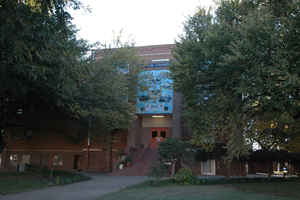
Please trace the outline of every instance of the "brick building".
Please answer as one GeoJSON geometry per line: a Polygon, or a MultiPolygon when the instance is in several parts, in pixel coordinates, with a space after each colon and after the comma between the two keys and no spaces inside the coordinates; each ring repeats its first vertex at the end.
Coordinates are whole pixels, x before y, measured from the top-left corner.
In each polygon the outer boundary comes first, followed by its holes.
{"type": "MultiPolygon", "coordinates": [[[[149,166],[155,157],[151,150],[157,148],[158,144],[169,137],[178,138],[182,138],[184,131],[182,118],[183,104],[183,98],[181,94],[173,90],[173,82],[170,76],[170,69],[172,56],[171,52],[175,45],[174,44],[158,45],[136,47],[137,54],[140,56],[144,64],[142,74],[149,75],[146,81],[148,87],[148,91],[138,91],[136,103],[136,109],[137,118],[128,130],[119,130],[112,134],[108,134],[98,133],[97,128],[91,131],[97,132],[98,137],[89,139],[85,136],[87,131],[77,120],[70,120],[58,111],[46,111],[32,115],[27,115],[23,116],[23,120],[27,119],[26,126],[13,127],[8,130],[12,138],[6,138],[7,146],[0,156],[0,169],[15,169],[27,163],[30,164],[65,170],[79,170],[99,172],[109,172],[114,170],[119,160],[120,155],[124,152],[132,155],[138,169],[132,169],[133,175],[138,171],[142,171],[141,175],[145,175],[146,169],[142,164],[138,164],[139,159],[134,159],[140,157],[140,161],[149,166]]],[[[228,171],[221,159],[213,159],[199,162],[193,166],[193,170],[201,175],[245,175],[249,172],[255,173],[261,171],[265,171],[264,165],[248,163],[244,161],[234,161],[228,171]]],[[[100,50],[95,53],[97,59],[101,59],[104,53],[100,50]]]]}
{"type": "MultiPolygon", "coordinates": [[[[181,104],[181,98],[179,94],[173,92],[171,79],[167,77],[171,60],[171,50],[175,45],[158,45],[152,46],[136,47],[137,53],[142,59],[145,64],[144,68],[147,73],[153,73],[155,79],[159,77],[163,79],[152,85],[152,89],[156,91],[150,94],[157,100],[154,102],[143,102],[141,96],[136,100],[145,106],[136,107],[145,111],[137,110],[138,117],[129,130],[118,131],[111,135],[109,134],[97,133],[98,137],[89,139],[85,137],[87,131],[78,121],[69,119],[57,111],[46,110],[43,112],[30,115],[22,114],[22,119],[18,119],[19,125],[12,127],[7,130],[9,138],[6,138],[6,147],[0,156],[0,168],[13,170],[25,164],[29,164],[68,170],[72,169],[89,171],[106,172],[112,171],[115,167],[121,152],[125,152],[129,153],[130,150],[142,148],[146,149],[151,146],[153,148],[157,147],[158,143],[169,137],[180,137],[180,106],[173,106],[181,104]],[[163,87],[160,82],[164,83],[163,87]],[[152,106],[152,110],[148,110],[152,106]]],[[[96,58],[101,60],[103,53],[101,50],[96,52],[96,58]]],[[[97,132],[97,128],[93,131],[97,132]]]]}
{"type": "MultiPolygon", "coordinates": [[[[110,172],[113,164],[117,159],[117,152],[125,150],[127,131],[117,131],[112,134],[100,135],[89,140],[86,136],[87,129],[79,121],[70,119],[62,113],[56,110],[45,110],[38,113],[24,114],[18,119],[18,123],[8,129],[5,140],[6,142],[6,147],[0,156],[0,169],[16,170],[18,168],[24,168],[24,164],[29,164],[43,167],[67,170],[79,170],[99,172],[110,172]]],[[[95,128],[93,131],[98,132],[95,128]]]]}

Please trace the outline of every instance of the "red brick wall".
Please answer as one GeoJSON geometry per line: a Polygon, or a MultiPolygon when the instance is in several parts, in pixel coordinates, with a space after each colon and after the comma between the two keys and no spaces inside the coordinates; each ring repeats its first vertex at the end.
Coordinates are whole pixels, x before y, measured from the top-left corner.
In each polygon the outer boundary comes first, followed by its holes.
{"type": "MultiPolygon", "coordinates": [[[[72,170],[74,166],[74,156],[78,154],[79,158],[78,164],[81,170],[99,172],[107,172],[111,171],[112,163],[120,153],[115,154],[110,151],[117,152],[122,152],[125,150],[127,134],[126,131],[122,132],[114,133],[112,138],[108,134],[104,134],[90,140],[90,145],[88,149],[87,144],[87,138],[76,143],[69,135],[76,131],[78,127],[75,123],[73,129],[69,127],[68,129],[60,127],[61,131],[51,130],[34,130],[31,139],[26,139],[21,130],[18,138],[7,139],[7,145],[2,157],[2,167],[12,170],[17,168],[11,164],[9,157],[15,154],[19,155],[17,163],[21,163],[23,155],[31,155],[30,163],[35,165],[52,167],[53,156],[56,155],[62,156],[63,160],[63,165],[54,167],[57,169],[72,170]],[[113,158],[110,158],[112,154],[113,158]]],[[[10,129],[8,133],[16,130],[10,129]]]]}
{"type": "MultiPolygon", "coordinates": [[[[137,55],[141,57],[145,64],[150,64],[152,60],[161,59],[172,59],[172,55],[171,52],[172,50],[175,46],[175,44],[165,44],[163,45],[157,45],[145,46],[141,46],[135,47],[136,52],[137,50],[137,55]]],[[[96,52],[96,59],[100,60],[99,59],[103,58],[104,53],[103,50],[99,50],[97,51],[96,52]]]]}

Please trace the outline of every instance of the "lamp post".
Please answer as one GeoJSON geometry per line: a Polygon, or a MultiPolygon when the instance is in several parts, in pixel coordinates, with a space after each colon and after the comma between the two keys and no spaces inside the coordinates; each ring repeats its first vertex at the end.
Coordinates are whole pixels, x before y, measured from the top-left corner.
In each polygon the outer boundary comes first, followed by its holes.
{"type": "Polygon", "coordinates": [[[92,123],[92,117],[90,114],[88,117],[88,123],[87,138],[87,151],[86,155],[87,159],[86,158],[87,163],[86,167],[88,171],[89,167],[89,156],[90,140],[90,131],[92,123]]]}

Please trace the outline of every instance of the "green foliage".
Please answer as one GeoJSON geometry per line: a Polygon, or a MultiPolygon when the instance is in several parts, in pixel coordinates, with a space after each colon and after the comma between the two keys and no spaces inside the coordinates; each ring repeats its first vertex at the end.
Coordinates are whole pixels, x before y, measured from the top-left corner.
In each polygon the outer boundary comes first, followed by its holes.
{"type": "Polygon", "coordinates": [[[300,3],[296,1],[266,1],[235,0],[231,1],[220,1],[215,14],[200,8],[197,13],[190,17],[185,24],[185,31],[176,45],[174,52],[175,62],[171,68],[176,88],[183,93],[185,102],[185,118],[191,127],[193,132],[192,143],[211,150],[217,141],[226,141],[229,159],[246,155],[254,142],[261,143],[262,148],[271,149],[291,139],[292,135],[299,134],[299,92],[300,81],[299,76],[299,67],[300,59],[298,52],[300,35],[295,33],[299,31],[300,3]],[[261,127],[262,123],[270,125],[261,127]]]}
{"type": "Polygon", "coordinates": [[[0,172],[0,194],[4,194],[3,195],[11,193],[22,192],[30,190],[43,188],[45,187],[63,184],[68,184],[81,181],[90,180],[90,177],[86,176],[86,175],[63,171],[54,171],[55,179],[49,179],[49,169],[47,173],[45,173],[46,171],[39,170],[39,171],[19,173],[7,172],[0,172]]]}
{"type": "Polygon", "coordinates": [[[152,167],[150,172],[148,176],[153,178],[156,179],[152,182],[155,184],[160,181],[163,177],[167,177],[168,175],[168,166],[163,163],[159,162],[160,163],[157,163],[153,166],[152,167]]]}
{"type": "MultiPolygon", "coordinates": [[[[26,121],[17,121],[18,117],[17,110],[21,110],[24,115],[31,115],[42,110],[57,110],[68,118],[79,119],[89,130],[90,134],[98,133],[108,133],[116,129],[127,128],[134,116],[136,88],[138,83],[137,76],[139,69],[137,65],[138,61],[136,54],[131,45],[127,43],[123,44],[118,40],[113,48],[103,48],[104,53],[101,60],[96,60],[92,48],[96,45],[90,45],[85,41],[76,39],[76,30],[71,21],[71,15],[66,11],[70,8],[75,9],[81,8],[81,3],[76,0],[67,1],[63,0],[38,1],[34,0],[21,1],[17,0],[5,1],[0,2],[0,52],[0,130],[5,129],[13,124],[21,124],[25,126],[26,121]]],[[[0,150],[3,149],[4,144],[0,138],[0,150]]]]}
{"type": "Polygon", "coordinates": [[[70,83],[74,74],[74,69],[79,68],[85,61],[80,59],[89,50],[89,46],[85,41],[77,40],[75,35],[76,31],[71,23],[71,18],[69,14],[66,10],[70,6],[77,8],[80,3],[76,0],[65,1],[63,0],[38,1],[32,0],[31,1],[5,0],[0,2],[0,18],[1,22],[0,31],[0,90],[0,127],[1,131],[12,124],[20,124],[15,121],[17,114],[17,110],[21,109],[23,114],[32,112],[43,107],[48,109],[59,108],[67,111],[70,100],[65,98],[64,89],[68,83],[70,83]]]}
{"type": "Polygon", "coordinates": [[[194,182],[195,185],[206,185],[233,184],[238,184],[257,183],[275,183],[294,182],[299,182],[299,178],[295,177],[285,178],[278,177],[274,177],[268,178],[261,177],[257,178],[198,178],[197,181],[194,182]]]}
{"type": "Polygon", "coordinates": [[[281,146],[282,149],[285,149],[292,152],[296,152],[300,153],[300,136],[297,136],[292,139],[286,144],[281,146]]]}
{"type": "Polygon", "coordinates": [[[109,132],[115,129],[127,128],[132,119],[134,119],[135,109],[135,101],[137,82],[137,78],[140,68],[138,68],[138,60],[136,53],[132,47],[121,44],[120,43],[117,49],[102,49],[101,51],[103,54],[101,59],[97,60],[91,60],[90,64],[85,67],[84,70],[79,69],[78,74],[78,86],[73,88],[67,87],[65,92],[68,94],[67,98],[72,99],[71,110],[74,115],[86,122],[91,121],[92,128],[94,128],[103,132],[109,132]]]}
{"type": "Polygon", "coordinates": [[[50,186],[51,185],[69,184],[71,183],[83,181],[88,180],[91,178],[83,174],[74,172],[59,170],[49,169],[49,168],[45,166],[35,165],[29,164],[31,165],[26,165],[26,173],[30,173],[33,174],[38,175],[48,180],[50,186]]]}
{"type": "Polygon", "coordinates": [[[161,159],[165,161],[170,161],[176,159],[180,159],[185,151],[186,144],[181,140],[174,138],[168,138],[159,144],[158,151],[160,158],[161,159]]]}
{"type": "Polygon", "coordinates": [[[193,174],[192,170],[188,168],[181,168],[176,174],[174,179],[176,183],[187,185],[188,184],[195,184],[196,182],[196,178],[193,174]]]}

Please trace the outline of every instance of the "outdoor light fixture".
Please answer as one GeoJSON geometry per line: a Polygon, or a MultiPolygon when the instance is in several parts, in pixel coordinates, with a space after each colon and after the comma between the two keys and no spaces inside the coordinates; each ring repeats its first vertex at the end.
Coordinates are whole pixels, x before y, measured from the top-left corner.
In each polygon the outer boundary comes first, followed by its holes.
{"type": "Polygon", "coordinates": [[[164,118],[166,116],[160,115],[152,115],[152,118],[164,118]]]}
{"type": "Polygon", "coordinates": [[[156,59],[152,60],[152,62],[169,62],[171,60],[167,59],[156,59]]]}
{"type": "Polygon", "coordinates": [[[18,115],[22,115],[23,114],[23,110],[24,109],[21,108],[17,109],[17,113],[18,115]]]}

